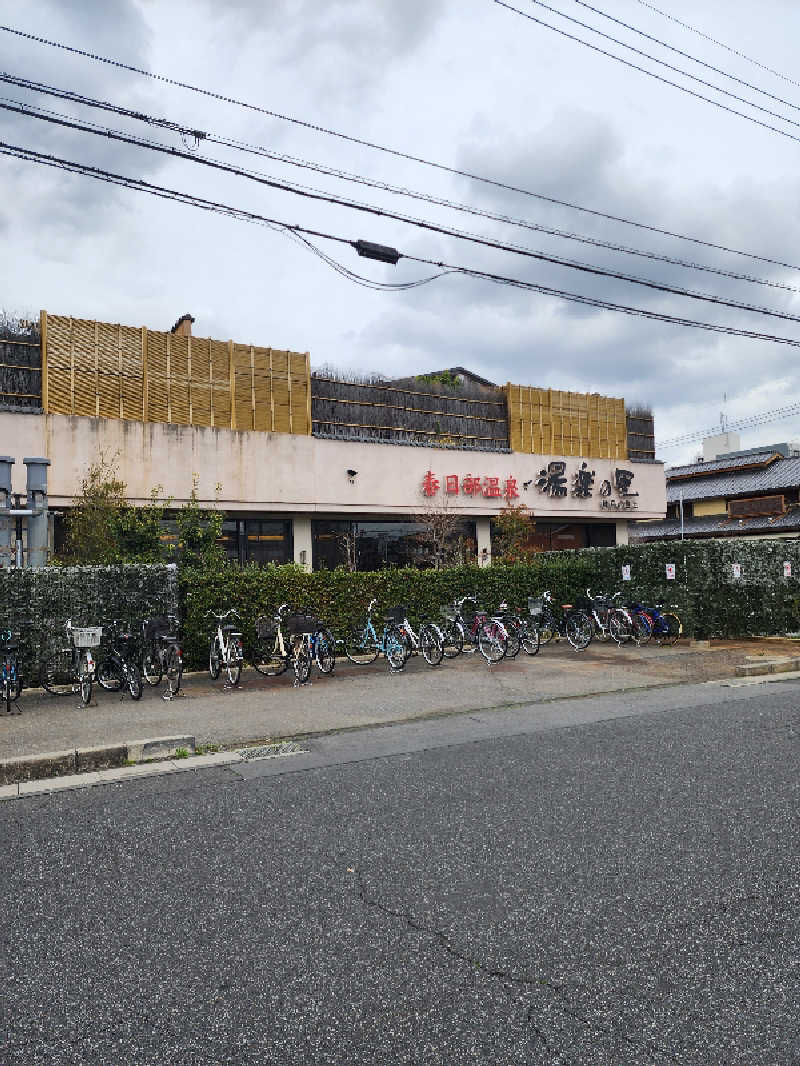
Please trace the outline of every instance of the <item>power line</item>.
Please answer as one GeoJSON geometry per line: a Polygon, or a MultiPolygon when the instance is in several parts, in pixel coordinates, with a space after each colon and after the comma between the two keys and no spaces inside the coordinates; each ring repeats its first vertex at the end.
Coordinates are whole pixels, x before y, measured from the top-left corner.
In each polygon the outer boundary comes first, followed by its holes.
{"type": "MultiPolygon", "coordinates": [[[[493,0],[494,3],[589,49],[614,60],[655,80],[675,88],[684,93],[793,141],[800,143],[800,137],[713,99],[621,57],[519,9],[504,0],[493,0]]],[[[799,122],[776,114],[763,107],[669,64],[584,23],[539,0],[529,1],[552,12],[617,44],[666,67],[694,81],[707,86],[724,95],[740,101],[749,106],[778,118],[782,121],[800,127],[799,122]]]]}
{"type": "Polygon", "coordinates": [[[556,256],[515,244],[497,241],[477,234],[440,225],[429,221],[320,191],[274,178],[153,141],[60,116],[13,102],[0,101],[0,108],[57,125],[147,149],[251,180],[267,187],[332,205],[341,206],[378,217],[399,221],[438,235],[462,240],[493,250],[516,254],[536,261],[567,268],[598,277],[621,281],[655,291],[792,322],[800,322],[800,316],[741,301],[731,300],[708,293],[704,293],[556,256]]]}
{"type": "Polygon", "coordinates": [[[186,144],[187,137],[196,143],[213,143],[239,151],[280,162],[372,188],[495,221],[596,247],[738,280],[795,293],[800,292],[796,287],[747,274],[722,269],[680,258],[647,251],[542,225],[440,197],[358,175],[244,142],[184,126],[169,120],[89,97],[71,90],[66,90],[0,71],[0,81],[34,92],[41,93],[73,103],[98,109],[178,133],[186,144]]]}
{"type": "Polygon", "coordinates": [[[192,92],[319,133],[460,177],[606,220],[616,222],[659,235],[681,240],[714,250],[793,270],[799,269],[792,264],[690,236],[562,200],[421,157],[274,111],[162,75],[153,73],[120,61],[102,56],[56,41],[0,24],[0,30],[37,43],[74,54],[192,92]]]}
{"type": "Polygon", "coordinates": [[[800,83],[784,74],[760,62],[733,48],[657,7],[646,0],[635,0],[640,4],[682,27],[738,57],[790,84],[800,87],[800,83]]]}
{"type": "MultiPolygon", "coordinates": [[[[742,418],[726,424],[725,430],[743,430],[800,415],[800,403],[793,404],[767,412],[742,418]]],[[[706,430],[695,431],[662,441],[657,442],[658,448],[667,448],[689,443],[711,436],[719,432],[719,427],[713,427],[706,430]]]]}
{"type": "MultiPolygon", "coordinates": [[[[357,247],[356,241],[272,218],[253,212],[133,178],[23,147],[0,142],[0,154],[5,155],[128,188],[236,219],[291,233],[328,240],[357,247]]],[[[592,308],[615,311],[635,317],[700,329],[705,331],[780,344],[800,349],[800,340],[661,313],[583,295],[508,276],[440,261],[397,253],[399,258],[437,268],[441,273],[419,280],[418,285],[435,280],[444,273],[456,273],[463,276],[551,296],[592,308]]],[[[386,285],[382,288],[393,288],[397,286],[386,285]]]]}
{"type": "MultiPolygon", "coordinates": [[[[709,70],[796,111],[800,111],[799,106],[709,63],[694,56],[632,25],[601,10],[582,0],[573,0],[580,6],[632,32],[709,70]]],[[[781,118],[784,116],[776,115],[781,118]]]]}

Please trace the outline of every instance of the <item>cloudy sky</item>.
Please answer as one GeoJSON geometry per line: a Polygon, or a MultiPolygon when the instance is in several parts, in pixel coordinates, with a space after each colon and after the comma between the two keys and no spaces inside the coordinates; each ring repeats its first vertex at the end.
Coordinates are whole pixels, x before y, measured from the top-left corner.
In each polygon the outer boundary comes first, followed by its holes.
{"type": "MultiPolygon", "coordinates": [[[[614,61],[489,0],[51,0],[0,0],[1,24],[255,105],[245,108],[0,31],[0,69],[257,148],[468,207],[471,213],[220,146],[4,83],[0,96],[237,167],[486,239],[800,317],[800,80],[791,80],[800,28],[800,6],[787,0],[659,0],[598,0],[595,12],[574,0],[508,1],[520,10],[776,128],[764,128],[614,61]],[[766,286],[550,235],[531,227],[551,229],[770,282],[766,286]],[[566,14],[765,108],[726,97],[567,20],[566,14]],[[370,148],[309,127],[313,125],[523,190],[516,192],[370,148]],[[602,17],[599,10],[763,90],[736,83],[602,17]],[[727,252],[606,219],[591,210],[736,250],[727,252]],[[553,204],[546,197],[589,209],[581,211],[553,204]]],[[[492,379],[617,395],[653,406],[660,439],[776,409],[798,400],[798,349],[789,345],[719,334],[590,307],[456,273],[408,291],[374,291],[346,278],[284,233],[0,154],[0,306],[12,313],[52,312],[166,329],[185,311],[196,316],[195,333],[311,352],[312,364],[401,375],[460,364],[492,379]]],[[[0,140],[345,238],[390,244],[404,253],[664,314],[800,340],[800,323],[700,301],[561,266],[264,185],[247,178],[4,110],[0,112],[0,140]]],[[[359,258],[348,245],[316,239],[323,252],[372,282],[408,282],[431,275],[431,268],[406,259],[394,267],[359,258]]],[[[800,437],[800,416],[741,433],[743,447],[800,437]]],[[[697,453],[695,444],[661,452],[672,463],[697,453]]]]}

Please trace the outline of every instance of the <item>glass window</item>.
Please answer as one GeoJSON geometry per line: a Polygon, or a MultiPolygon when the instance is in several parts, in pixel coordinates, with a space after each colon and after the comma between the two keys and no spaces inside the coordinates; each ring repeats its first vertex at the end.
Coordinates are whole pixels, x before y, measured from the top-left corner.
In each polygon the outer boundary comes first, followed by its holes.
{"type": "Polygon", "coordinates": [[[363,571],[409,566],[423,568],[435,566],[437,554],[444,554],[446,564],[456,564],[475,554],[476,533],[474,521],[458,520],[449,534],[444,548],[438,547],[426,523],[411,520],[380,520],[359,522],[342,520],[312,520],[313,568],[317,569],[344,566],[363,571]]]}
{"type": "Polygon", "coordinates": [[[283,520],[245,519],[243,523],[243,562],[262,564],[282,564],[292,561],[292,548],[291,523],[283,520]]]}

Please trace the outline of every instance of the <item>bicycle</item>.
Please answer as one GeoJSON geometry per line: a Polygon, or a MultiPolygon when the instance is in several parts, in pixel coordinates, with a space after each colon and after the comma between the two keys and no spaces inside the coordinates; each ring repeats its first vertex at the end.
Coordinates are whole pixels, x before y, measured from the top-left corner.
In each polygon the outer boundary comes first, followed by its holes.
{"type": "Polygon", "coordinates": [[[650,624],[651,634],[659,646],[674,646],[682,634],[682,624],[678,616],[671,611],[661,613],[661,609],[665,604],[658,604],[651,608],[635,605],[631,609],[650,624]]]}
{"type": "Polygon", "coordinates": [[[121,622],[113,621],[107,626],[109,645],[104,657],[99,660],[96,670],[97,683],[107,691],[119,691],[125,684],[132,699],[136,701],[142,697],[142,683],[140,667],[134,656],[133,639],[130,631],[121,631],[121,622]]]}
{"type": "Polygon", "coordinates": [[[508,633],[502,621],[496,618],[491,618],[485,610],[478,607],[475,597],[466,596],[454,601],[451,607],[440,608],[440,612],[445,619],[445,623],[442,628],[445,654],[449,658],[453,658],[462,653],[471,654],[479,650],[489,664],[493,664],[502,660],[508,651],[508,633]],[[465,610],[465,604],[474,604],[474,609],[465,610]]]}
{"type": "Polygon", "coordinates": [[[613,597],[603,594],[595,596],[587,587],[586,592],[588,600],[587,612],[592,620],[594,627],[594,634],[602,643],[612,638],[619,645],[626,643],[630,640],[633,632],[633,625],[631,617],[621,608],[615,605],[614,601],[620,594],[613,597]]]}
{"type": "Polygon", "coordinates": [[[277,676],[285,672],[291,662],[293,666],[296,684],[305,684],[310,674],[312,661],[316,661],[319,670],[325,674],[331,674],[335,667],[335,641],[332,634],[317,618],[297,613],[284,617],[290,606],[282,603],[271,620],[268,616],[260,616],[255,621],[256,639],[252,647],[251,658],[254,668],[264,676],[277,676]],[[289,641],[284,637],[283,626],[285,621],[289,641]]]}
{"type": "Polygon", "coordinates": [[[538,629],[541,643],[546,645],[554,639],[566,638],[576,652],[584,651],[591,642],[593,635],[593,620],[585,611],[570,604],[560,604],[560,614],[556,614],[550,590],[542,593],[540,597],[529,597],[528,602],[529,612],[538,629]]]}
{"type": "Polygon", "coordinates": [[[23,686],[18,654],[19,650],[19,641],[14,639],[11,629],[0,631],[0,683],[2,687],[1,698],[4,705],[6,714],[20,714],[21,711],[17,705],[23,686]],[[12,712],[12,702],[16,706],[12,712]]]}
{"type": "Polygon", "coordinates": [[[239,615],[235,608],[221,614],[206,611],[206,617],[212,617],[216,622],[216,631],[211,634],[209,652],[209,672],[212,680],[217,680],[223,667],[230,686],[235,687],[240,680],[243,663],[242,631],[232,624],[224,622],[230,616],[240,619],[239,615]]]}
{"type": "Polygon", "coordinates": [[[73,627],[72,622],[69,618],[65,623],[68,645],[52,648],[40,665],[40,681],[42,688],[52,695],[61,695],[71,692],[79,692],[82,704],[87,706],[91,700],[96,667],[92,649],[99,647],[103,632],[102,627],[73,627]]]}
{"type": "Polygon", "coordinates": [[[541,645],[538,628],[534,625],[530,616],[524,617],[518,607],[512,611],[506,604],[502,603],[499,609],[500,617],[509,633],[509,647],[513,638],[518,645],[517,650],[512,657],[516,656],[520,648],[525,651],[528,656],[535,656],[539,651],[541,645]]]}
{"type": "Polygon", "coordinates": [[[181,687],[183,668],[182,649],[178,635],[179,621],[174,615],[153,616],[142,623],[143,640],[145,649],[142,659],[142,673],[147,684],[154,687],[160,684],[165,675],[167,679],[167,693],[163,698],[168,699],[176,695],[181,687]]]}
{"type": "Polygon", "coordinates": [[[444,655],[444,637],[438,626],[433,622],[425,621],[420,624],[419,633],[415,632],[407,616],[407,608],[403,607],[395,609],[398,613],[402,613],[402,618],[399,623],[401,629],[408,636],[411,646],[412,654],[421,653],[430,667],[440,665],[444,655]]]}
{"type": "Polygon", "coordinates": [[[360,629],[354,626],[345,641],[345,654],[350,661],[358,665],[368,665],[374,662],[380,653],[383,653],[392,671],[402,670],[411,654],[411,643],[408,634],[403,630],[402,625],[405,612],[402,608],[390,609],[384,616],[384,626],[379,639],[372,620],[372,611],[377,605],[377,599],[372,599],[368,607],[364,626],[360,629]]]}

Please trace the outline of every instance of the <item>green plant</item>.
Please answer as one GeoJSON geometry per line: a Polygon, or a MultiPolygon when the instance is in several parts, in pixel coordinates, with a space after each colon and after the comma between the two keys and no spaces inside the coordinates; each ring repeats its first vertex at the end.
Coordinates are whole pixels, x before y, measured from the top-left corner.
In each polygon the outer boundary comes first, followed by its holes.
{"type": "Polygon", "coordinates": [[[172,758],[177,759],[185,759],[189,758],[190,754],[189,749],[182,747],[177,747],[172,758]]]}
{"type": "Polygon", "coordinates": [[[535,522],[525,504],[512,504],[508,501],[505,506],[493,519],[493,557],[499,561],[509,564],[529,561],[539,550],[533,541],[535,530],[535,522]]]}
{"type": "MultiPolygon", "coordinates": [[[[213,566],[223,563],[225,556],[220,543],[224,518],[223,512],[217,510],[201,508],[198,499],[199,476],[193,473],[191,493],[187,501],[176,514],[178,558],[183,565],[213,566]]],[[[221,491],[221,485],[217,484],[217,496],[221,491]]]]}

